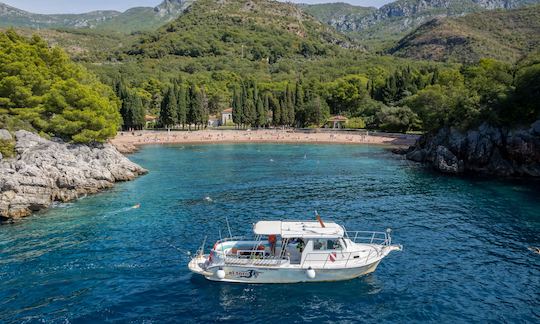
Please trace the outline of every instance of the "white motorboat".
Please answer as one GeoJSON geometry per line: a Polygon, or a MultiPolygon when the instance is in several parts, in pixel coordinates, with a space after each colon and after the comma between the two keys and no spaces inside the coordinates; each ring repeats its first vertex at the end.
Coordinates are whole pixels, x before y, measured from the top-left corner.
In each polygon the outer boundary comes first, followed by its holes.
{"type": "Polygon", "coordinates": [[[323,222],[318,216],[318,221],[258,221],[253,228],[255,239],[236,238],[234,237],[218,240],[208,254],[204,254],[204,244],[189,263],[189,269],[193,272],[213,281],[244,283],[292,283],[349,280],[373,272],[384,257],[392,251],[401,251],[403,246],[392,244],[390,232],[346,231],[344,227],[332,222],[323,222]]]}

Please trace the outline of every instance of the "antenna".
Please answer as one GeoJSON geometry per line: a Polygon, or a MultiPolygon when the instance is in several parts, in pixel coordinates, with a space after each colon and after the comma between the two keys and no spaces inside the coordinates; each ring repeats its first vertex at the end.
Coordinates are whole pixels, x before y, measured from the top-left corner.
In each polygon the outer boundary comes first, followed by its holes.
{"type": "Polygon", "coordinates": [[[319,222],[322,228],[325,228],[325,226],[324,222],[323,222],[321,217],[315,209],[315,214],[316,218],[319,222]]]}
{"type": "Polygon", "coordinates": [[[232,235],[229,222],[228,219],[228,218],[229,217],[225,216],[227,226],[229,234],[229,237],[232,238],[232,235]]]}

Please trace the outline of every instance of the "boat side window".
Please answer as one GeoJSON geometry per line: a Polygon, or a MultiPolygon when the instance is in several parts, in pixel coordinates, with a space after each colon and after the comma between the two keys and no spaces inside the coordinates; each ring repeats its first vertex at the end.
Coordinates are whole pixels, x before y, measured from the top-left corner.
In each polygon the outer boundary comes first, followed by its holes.
{"type": "Polygon", "coordinates": [[[326,246],[327,240],[321,239],[314,239],[313,242],[313,250],[326,250],[326,246]]]}
{"type": "Polygon", "coordinates": [[[343,248],[339,239],[334,239],[336,240],[328,240],[327,243],[327,249],[330,250],[341,250],[343,248]]]}
{"type": "Polygon", "coordinates": [[[340,250],[344,248],[339,240],[339,239],[314,239],[313,242],[313,250],[340,250]]]}

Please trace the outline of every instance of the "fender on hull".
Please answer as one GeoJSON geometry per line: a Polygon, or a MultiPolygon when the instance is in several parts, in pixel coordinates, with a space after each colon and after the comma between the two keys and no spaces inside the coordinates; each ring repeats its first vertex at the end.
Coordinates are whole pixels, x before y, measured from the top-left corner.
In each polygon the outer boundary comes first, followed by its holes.
{"type": "Polygon", "coordinates": [[[306,273],[307,269],[297,268],[298,269],[284,268],[256,267],[249,267],[227,266],[221,267],[225,272],[225,277],[220,280],[216,274],[218,267],[207,269],[203,275],[209,280],[214,281],[240,283],[291,283],[314,282],[340,281],[353,279],[372,272],[376,269],[380,261],[379,260],[361,267],[341,269],[313,269],[315,272],[315,277],[311,280],[306,273]]]}

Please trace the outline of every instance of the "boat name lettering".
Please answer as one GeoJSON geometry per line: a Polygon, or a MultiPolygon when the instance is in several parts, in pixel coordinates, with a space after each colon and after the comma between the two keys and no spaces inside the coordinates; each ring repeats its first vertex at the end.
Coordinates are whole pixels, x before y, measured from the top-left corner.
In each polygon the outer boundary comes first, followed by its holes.
{"type": "Polygon", "coordinates": [[[245,271],[229,271],[228,274],[230,276],[241,278],[257,278],[262,272],[254,270],[249,270],[245,271]]]}

